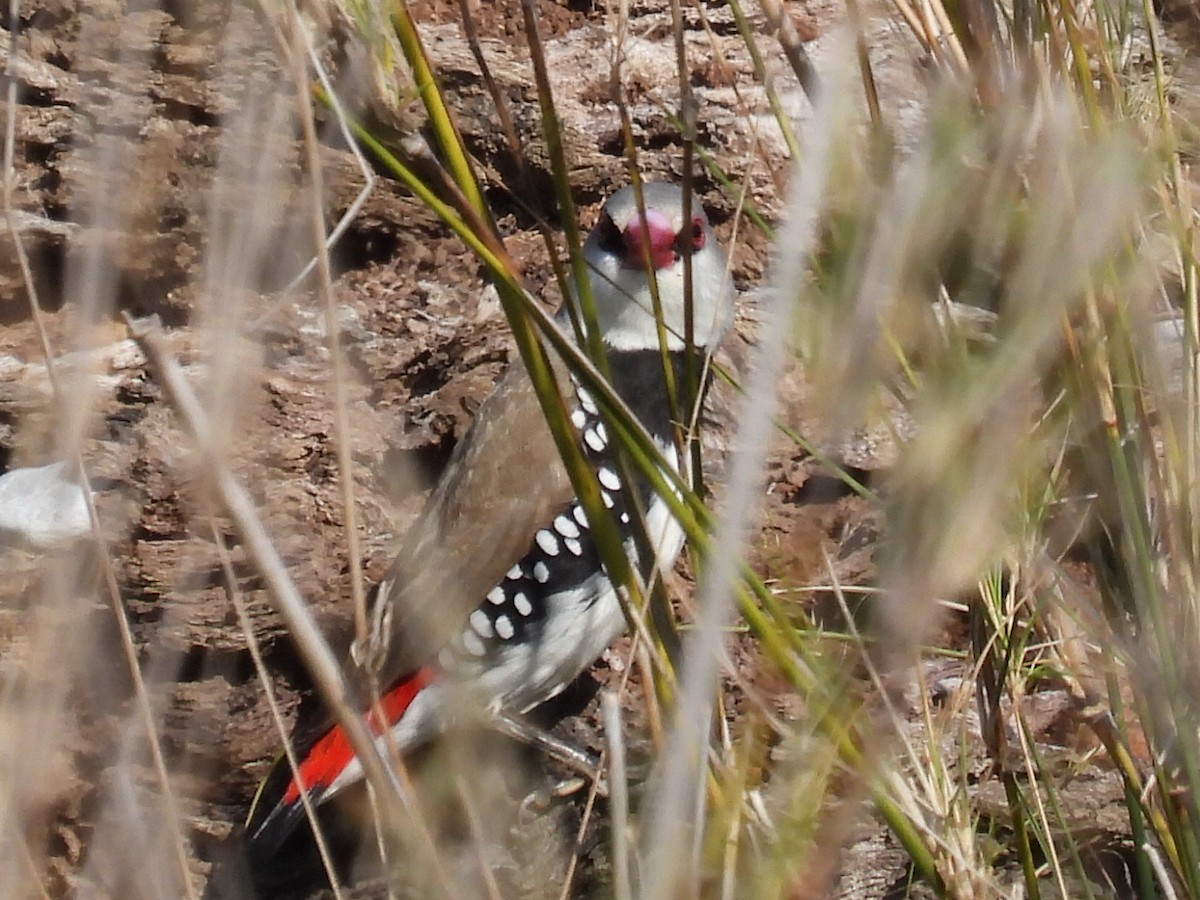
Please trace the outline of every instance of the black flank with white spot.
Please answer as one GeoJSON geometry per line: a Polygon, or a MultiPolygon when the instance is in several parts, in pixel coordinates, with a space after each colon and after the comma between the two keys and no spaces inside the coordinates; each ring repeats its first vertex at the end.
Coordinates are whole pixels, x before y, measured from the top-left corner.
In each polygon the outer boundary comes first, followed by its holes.
{"type": "MultiPolygon", "coordinates": [[[[475,662],[491,656],[509,643],[533,642],[547,614],[547,603],[553,596],[581,585],[601,568],[600,556],[593,542],[585,511],[574,502],[536,533],[528,553],[486,597],[483,603],[473,612],[463,633],[448,649],[453,654],[475,662]]],[[[673,427],[659,350],[611,352],[609,357],[613,388],[657,441],[665,446],[673,440],[673,427]]],[[[581,435],[585,457],[597,473],[605,505],[614,511],[623,540],[631,537],[630,508],[608,445],[608,436],[594,400],[586,389],[575,384],[577,405],[571,410],[571,421],[581,435]]],[[[683,384],[685,361],[682,351],[669,354],[677,386],[683,384]]],[[[647,508],[654,495],[649,485],[641,481],[638,486],[643,508],[647,508]]]]}

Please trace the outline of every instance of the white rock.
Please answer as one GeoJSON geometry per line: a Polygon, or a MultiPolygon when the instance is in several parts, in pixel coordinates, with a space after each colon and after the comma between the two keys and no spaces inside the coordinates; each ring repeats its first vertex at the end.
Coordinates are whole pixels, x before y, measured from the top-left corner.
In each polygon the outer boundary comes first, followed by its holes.
{"type": "Polygon", "coordinates": [[[91,529],[83,487],[68,477],[69,466],[64,461],[44,466],[14,469],[0,477],[0,543],[38,550],[49,549],[88,535],[91,529]]]}

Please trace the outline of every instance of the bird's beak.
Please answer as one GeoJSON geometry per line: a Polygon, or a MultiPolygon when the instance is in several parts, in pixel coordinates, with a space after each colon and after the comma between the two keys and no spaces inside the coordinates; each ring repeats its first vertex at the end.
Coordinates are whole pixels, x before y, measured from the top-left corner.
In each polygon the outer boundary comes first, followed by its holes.
{"type": "Polygon", "coordinates": [[[645,270],[647,257],[654,270],[661,270],[673,264],[677,257],[675,249],[675,233],[668,218],[656,210],[647,208],[644,220],[635,215],[626,226],[622,234],[626,250],[622,258],[622,267],[631,269],[645,270]]]}

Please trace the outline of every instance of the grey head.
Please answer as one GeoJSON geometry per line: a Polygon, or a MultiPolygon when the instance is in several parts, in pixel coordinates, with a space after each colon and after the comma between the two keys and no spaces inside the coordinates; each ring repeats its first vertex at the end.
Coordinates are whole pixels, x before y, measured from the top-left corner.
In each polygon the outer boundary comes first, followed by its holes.
{"type": "Polygon", "coordinates": [[[715,347],[731,321],[733,301],[727,258],[697,197],[692,200],[689,221],[684,221],[682,188],[670,183],[647,183],[642,186],[645,218],[640,217],[634,190],[630,185],[610,196],[584,246],[599,328],[605,343],[613,350],[639,350],[659,347],[650,284],[651,272],[656,282],[671,351],[684,349],[685,322],[684,259],[690,257],[692,270],[692,311],[695,342],[698,347],[715,347]]]}

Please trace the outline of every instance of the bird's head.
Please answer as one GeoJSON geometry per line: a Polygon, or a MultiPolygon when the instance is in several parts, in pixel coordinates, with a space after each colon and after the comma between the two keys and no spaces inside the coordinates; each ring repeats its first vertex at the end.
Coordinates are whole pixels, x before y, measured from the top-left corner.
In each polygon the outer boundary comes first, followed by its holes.
{"type": "Polygon", "coordinates": [[[696,346],[713,347],[727,328],[732,315],[732,294],[726,257],[698,200],[693,200],[689,220],[684,220],[682,190],[671,183],[649,183],[642,186],[645,218],[640,215],[633,187],[624,187],[608,199],[584,246],[599,329],[604,342],[615,350],[639,350],[659,347],[650,284],[651,272],[656,282],[670,349],[683,349],[685,333],[685,303],[684,280],[685,260],[690,258],[692,270],[692,312],[696,346]]]}

